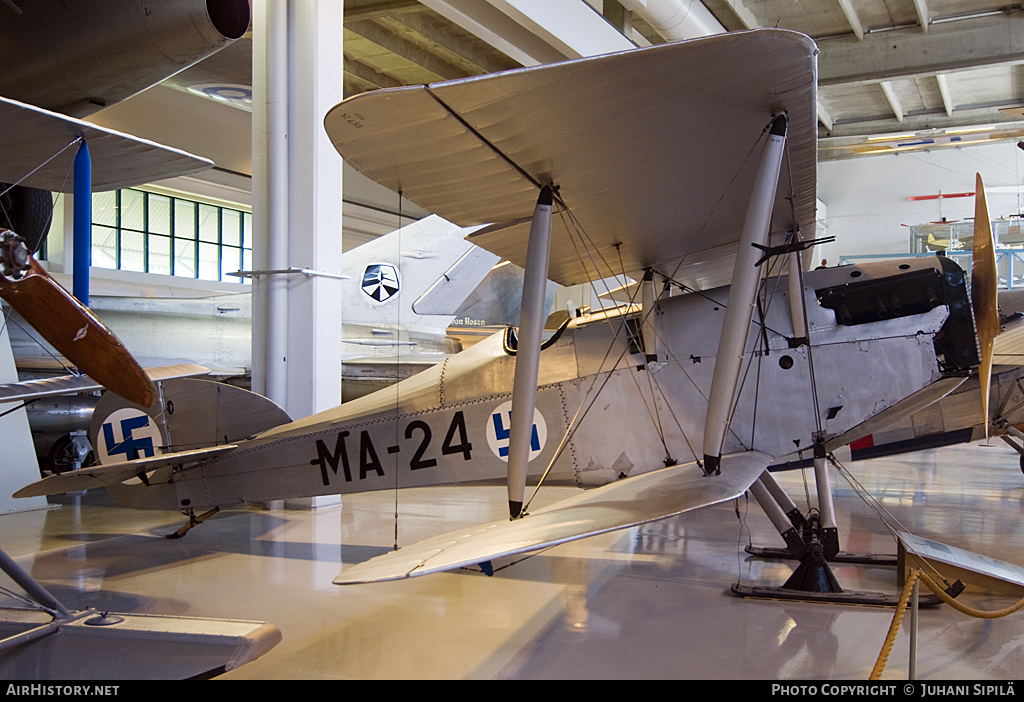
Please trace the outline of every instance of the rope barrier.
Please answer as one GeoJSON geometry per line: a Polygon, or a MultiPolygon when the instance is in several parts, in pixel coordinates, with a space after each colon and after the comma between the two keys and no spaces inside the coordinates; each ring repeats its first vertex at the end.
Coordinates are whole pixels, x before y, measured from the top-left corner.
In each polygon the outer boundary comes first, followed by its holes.
{"type": "Polygon", "coordinates": [[[913,569],[908,577],[900,596],[895,613],[885,640],[870,676],[868,680],[878,680],[883,672],[900,627],[915,582],[919,579],[945,603],[964,614],[981,619],[995,619],[1005,617],[1018,611],[1024,607],[1024,597],[1012,605],[1002,609],[993,611],[980,610],[963,604],[953,598],[933,579],[920,569],[913,569]]]}

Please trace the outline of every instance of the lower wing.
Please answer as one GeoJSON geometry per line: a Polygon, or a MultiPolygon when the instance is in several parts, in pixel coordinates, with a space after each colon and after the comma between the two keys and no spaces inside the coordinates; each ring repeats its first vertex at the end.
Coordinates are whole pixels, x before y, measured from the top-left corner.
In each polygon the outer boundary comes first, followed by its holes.
{"type": "Polygon", "coordinates": [[[591,490],[541,509],[515,521],[501,521],[438,536],[349,567],[334,580],[334,584],[355,584],[408,578],[485,562],[491,559],[534,551],[570,541],[666,518],[699,508],[738,498],[762,474],[773,458],[755,451],[723,457],[720,475],[705,476],[695,462],[646,473],[591,490]]]}

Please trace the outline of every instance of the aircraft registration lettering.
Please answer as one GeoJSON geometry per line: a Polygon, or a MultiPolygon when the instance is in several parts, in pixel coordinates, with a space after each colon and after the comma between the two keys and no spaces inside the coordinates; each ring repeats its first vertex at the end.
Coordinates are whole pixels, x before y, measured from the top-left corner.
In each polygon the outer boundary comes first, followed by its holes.
{"type": "MultiPolygon", "coordinates": [[[[353,478],[346,439],[351,435],[349,431],[340,431],[333,450],[321,439],[316,440],[317,458],[310,461],[311,465],[319,466],[323,485],[330,485],[330,472],[338,476],[340,467],[345,482],[352,482],[353,478]]],[[[404,435],[406,439],[412,439],[419,435],[420,439],[409,463],[410,471],[438,466],[437,459],[426,456],[434,433],[426,421],[417,419],[405,426],[404,435]]],[[[471,461],[473,444],[469,441],[463,412],[458,410],[453,417],[441,446],[441,455],[462,454],[464,461],[471,461]]],[[[370,472],[385,478],[385,471],[369,432],[363,429],[360,433],[359,458],[359,479],[364,480],[370,472]]],[[[400,445],[387,446],[387,454],[397,454],[401,449],[400,445]]]]}

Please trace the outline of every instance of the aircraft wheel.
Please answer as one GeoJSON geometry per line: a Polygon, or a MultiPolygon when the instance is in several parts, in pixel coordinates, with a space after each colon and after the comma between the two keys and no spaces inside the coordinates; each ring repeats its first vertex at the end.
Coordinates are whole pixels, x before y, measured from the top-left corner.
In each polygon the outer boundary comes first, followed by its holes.
{"type": "Polygon", "coordinates": [[[1024,455],[1022,455],[1021,454],[1019,463],[1022,473],[1024,473],[1024,455]]]}

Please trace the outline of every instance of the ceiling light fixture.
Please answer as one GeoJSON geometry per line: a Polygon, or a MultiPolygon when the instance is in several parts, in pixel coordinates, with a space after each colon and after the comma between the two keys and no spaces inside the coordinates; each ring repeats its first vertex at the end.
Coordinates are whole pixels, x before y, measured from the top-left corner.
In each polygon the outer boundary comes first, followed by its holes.
{"type": "Polygon", "coordinates": [[[884,135],[872,136],[867,138],[867,142],[880,141],[891,141],[901,139],[916,137],[916,132],[911,132],[909,133],[901,133],[884,135]]]}
{"type": "Polygon", "coordinates": [[[943,131],[947,134],[958,134],[980,132],[993,130],[996,126],[992,124],[975,127],[953,128],[946,129],[943,131]]]}

